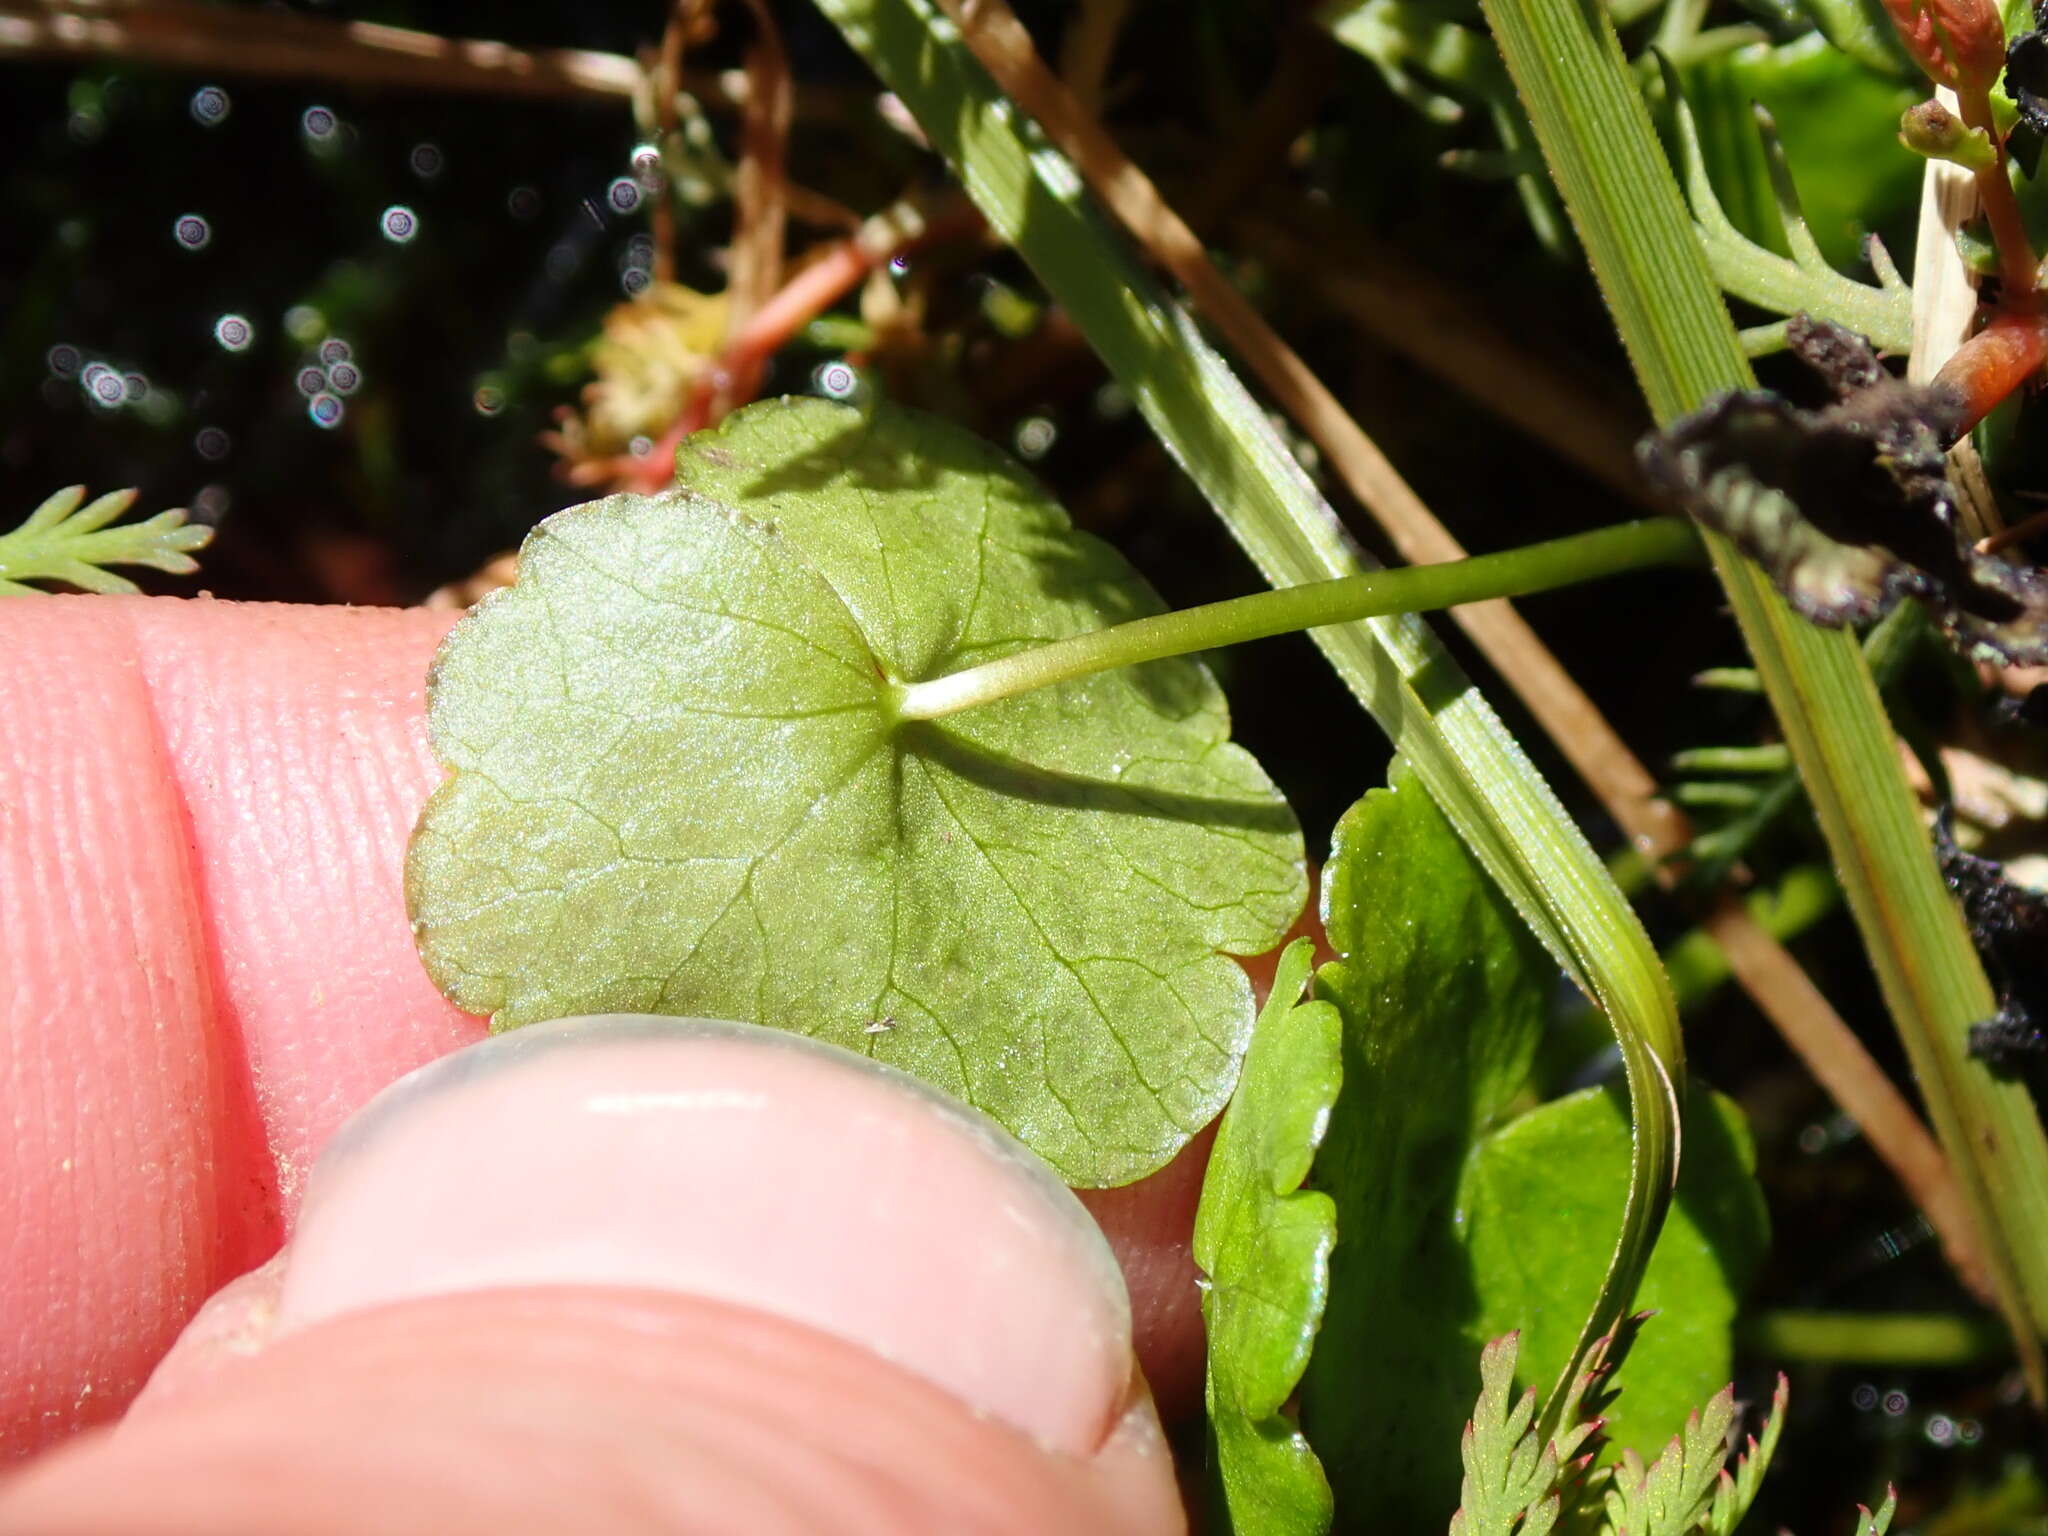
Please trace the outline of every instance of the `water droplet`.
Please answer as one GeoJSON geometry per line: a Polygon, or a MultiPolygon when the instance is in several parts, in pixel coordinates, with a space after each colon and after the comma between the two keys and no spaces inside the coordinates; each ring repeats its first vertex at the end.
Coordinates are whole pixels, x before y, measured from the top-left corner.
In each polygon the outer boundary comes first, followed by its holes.
{"type": "Polygon", "coordinates": [[[125,386],[120,373],[103,362],[95,361],[85,365],[79,376],[82,387],[95,404],[110,410],[122,406],[126,397],[125,386]]]}
{"type": "Polygon", "coordinates": [[[341,399],[329,393],[322,392],[312,395],[308,402],[308,416],[316,426],[323,428],[333,428],[343,420],[345,408],[341,399]]]}
{"type": "Polygon", "coordinates": [[[1956,1425],[1957,1439],[1960,1444],[1967,1447],[1977,1444],[1983,1438],[1983,1427],[1979,1421],[1969,1418],[1958,1420],[1956,1425]]]}
{"type": "Polygon", "coordinates": [[[1906,1413],[1912,1404],[1908,1393],[1895,1389],[1885,1394],[1882,1405],[1884,1413],[1890,1417],[1899,1417],[1906,1413]]]}
{"type": "Polygon", "coordinates": [[[218,484],[207,484],[194,496],[189,509],[191,520],[211,526],[217,526],[227,512],[231,497],[226,487],[218,484]]]}
{"type": "Polygon", "coordinates": [[[381,227],[385,237],[395,243],[402,244],[410,242],[418,232],[418,220],[413,210],[407,206],[394,204],[386,209],[381,217],[381,227]]]}
{"type": "Polygon", "coordinates": [[[335,139],[340,123],[332,110],[320,105],[315,105],[306,109],[301,118],[302,131],[308,139],[317,145],[329,143],[335,139]]]}
{"type": "Polygon", "coordinates": [[[231,109],[230,99],[226,90],[214,85],[207,85],[197,89],[190,100],[190,111],[193,118],[203,126],[217,126],[227,118],[231,109]]]}
{"type": "Polygon", "coordinates": [[[326,374],[324,369],[316,365],[308,365],[299,370],[296,377],[296,385],[303,396],[312,397],[320,394],[326,389],[326,374]]]}
{"type": "Polygon", "coordinates": [[[219,316],[214,327],[214,335],[217,342],[223,349],[233,353],[239,353],[247,350],[254,340],[254,327],[244,316],[230,313],[219,316]]]}
{"type": "Polygon", "coordinates": [[[1938,1446],[1947,1446],[1953,1444],[1958,1437],[1955,1422],[1944,1414],[1935,1413],[1928,1416],[1923,1426],[1923,1433],[1929,1442],[1938,1446]]]}
{"type": "Polygon", "coordinates": [[[888,264],[890,272],[899,278],[907,275],[911,269],[911,263],[907,256],[899,254],[890,259],[888,264]]]}
{"type": "Polygon", "coordinates": [[[1014,440],[1016,452],[1027,461],[1041,459],[1052,447],[1057,439],[1057,427],[1050,419],[1042,416],[1035,416],[1022,421],[1016,429],[1014,440]]]}
{"type": "Polygon", "coordinates": [[[1797,1137],[1797,1144],[1801,1152],[1810,1156],[1816,1156],[1827,1151],[1829,1144],[1829,1137],[1825,1126],[1815,1123],[1810,1123],[1801,1128],[1797,1137]]]}
{"type": "Polygon", "coordinates": [[[644,457],[652,451],[654,444],[651,438],[643,434],[634,436],[629,442],[628,446],[630,454],[635,457],[644,457]]]}
{"type": "Polygon", "coordinates": [[[436,179],[444,169],[445,159],[439,146],[431,142],[422,142],[414,147],[409,158],[410,167],[416,175],[425,180],[436,179]]]}
{"type": "Polygon", "coordinates": [[[329,366],[352,359],[352,346],[346,339],[337,336],[328,338],[321,343],[318,354],[321,363],[329,366]]]}
{"type": "Polygon", "coordinates": [[[219,427],[209,426],[201,429],[195,436],[194,447],[199,456],[211,462],[216,462],[226,457],[232,446],[230,435],[219,427]]]}
{"type": "Polygon", "coordinates": [[[123,397],[126,403],[137,403],[145,399],[151,391],[147,377],[137,372],[130,372],[121,376],[123,397]]]}
{"type": "Polygon", "coordinates": [[[608,204],[616,213],[623,214],[631,213],[638,207],[642,194],[640,186],[633,178],[622,176],[614,179],[608,186],[606,196],[608,204]]]}
{"type": "Polygon", "coordinates": [[[621,274],[621,286],[627,297],[637,297],[648,289],[652,282],[651,275],[644,269],[637,267],[629,267],[621,274]]]}
{"type": "Polygon", "coordinates": [[[1879,1404],[1879,1394],[1876,1388],[1868,1383],[1860,1383],[1853,1390],[1851,1396],[1852,1405],[1860,1411],[1869,1412],[1879,1404]]]}
{"type": "Polygon", "coordinates": [[[663,160],[659,148],[652,144],[642,144],[634,150],[631,157],[634,179],[643,191],[652,195],[660,190],[663,177],[663,160]]]}
{"type": "Polygon", "coordinates": [[[212,233],[209,223],[204,217],[196,214],[187,214],[179,216],[174,225],[174,236],[178,244],[187,250],[196,251],[203,250],[211,241],[212,233]]]}
{"type": "Polygon", "coordinates": [[[521,221],[531,220],[540,212],[541,199],[539,194],[533,187],[522,185],[513,188],[507,198],[507,208],[512,217],[521,221]]]}
{"type": "Polygon", "coordinates": [[[318,340],[326,325],[324,315],[313,306],[301,304],[288,308],[283,317],[284,328],[291,337],[303,345],[310,345],[318,340]]]}
{"type": "Polygon", "coordinates": [[[859,387],[859,375],[851,366],[842,361],[832,361],[819,365],[813,372],[813,384],[822,393],[834,399],[845,400],[854,395],[859,387]]]}
{"type": "Polygon", "coordinates": [[[643,233],[634,235],[626,244],[621,255],[622,268],[638,267],[648,270],[652,267],[655,252],[653,238],[650,234],[643,233]]]}
{"type": "Polygon", "coordinates": [[[344,360],[330,365],[326,371],[326,385],[333,393],[344,396],[352,395],[360,386],[362,374],[354,363],[344,360]]]}
{"type": "Polygon", "coordinates": [[[50,349],[47,355],[49,369],[60,378],[67,378],[75,375],[81,365],[82,360],[78,349],[68,344],[58,344],[50,349]]]}
{"type": "Polygon", "coordinates": [[[494,386],[484,385],[476,389],[473,396],[473,405],[478,414],[488,417],[495,416],[503,409],[504,401],[502,392],[494,386]]]}

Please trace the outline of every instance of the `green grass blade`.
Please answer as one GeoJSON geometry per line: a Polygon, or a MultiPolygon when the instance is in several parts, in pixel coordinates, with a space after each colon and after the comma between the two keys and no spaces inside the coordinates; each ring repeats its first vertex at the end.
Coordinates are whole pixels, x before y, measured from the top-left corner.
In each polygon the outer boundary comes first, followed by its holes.
{"type": "MultiPolygon", "coordinates": [[[[1853,634],[1821,631],[1798,619],[1725,539],[1709,537],[1709,549],[1817,814],[1938,1136],[1954,1164],[1980,1226],[1991,1278],[2038,1401],[2044,1389],[2040,1338],[2048,1323],[2048,1142],[2023,1085],[1998,1081],[1966,1052],[1966,1027],[1994,1013],[1994,999],[1959,913],[1944,887],[1893,746],[1893,733],[1853,634]]],[[[1648,400],[1659,421],[1669,421],[1718,391],[1752,386],[1752,376],[1612,25],[1578,0],[1483,0],[1485,9],[1648,400]]]]}
{"type": "MultiPolygon", "coordinates": [[[[1284,586],[1352,574],[1366,563],[1236,376],[1099,220],[1074,169],[993,85],[946,16],[927,0],[817,0],[910,111],[996,230],[1011,242],[1083,332],[1271,585],[1284,586]]],[[[1524,753],[1425,623],[1409,615],[1321,629],[1313,637],[1351,690],[1375,717],[1481,863],[1550,952],[1607,1012],[1622,1049],[1636,1126],[1630,1196],[1612,1265],[1581,1342],[1587,1346],[1619,1321],[1635,1288],[1668,1204],[1678,1153],[1677,1081],[1682,1075],[1682,1046],[1668,984],[1627,901],[1524,753]]]]}

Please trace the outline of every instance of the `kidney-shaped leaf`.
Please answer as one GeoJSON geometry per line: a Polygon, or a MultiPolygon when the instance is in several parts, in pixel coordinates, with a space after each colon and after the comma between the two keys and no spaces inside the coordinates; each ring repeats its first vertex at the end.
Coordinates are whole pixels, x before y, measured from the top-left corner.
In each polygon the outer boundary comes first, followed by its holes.
{"type": "Polygon", "coordinates": [[[433,668],[429,720],[434,751],[453,774],[427,805],[408,860],[408,895],[426,966],[452,1000],[504,1027],[584,1012],[648,1011],[745,1019],[833,1041],[902,1067],[993,1114],[1074,1183],[1118,1184],[1160,1167],[1226,1099],[1253,1019],[1251,988],[1231,956],[1274,946],[1305,901],[1304,850],[1290,809],[1248,753],[1230,743],[1222,694],[1201,665],[1181,659],[1085,678],[928,723],[895,718],[898,686],[1158,609],[1157,598],[1115,552],[1083,534],[1020,468],[960,430],[915,414],[790,399],[752,407],[683,447],[679,490],[657,498],[616,496],[547,518],[526,541],[519,580],[455,628],[433,668]]]}

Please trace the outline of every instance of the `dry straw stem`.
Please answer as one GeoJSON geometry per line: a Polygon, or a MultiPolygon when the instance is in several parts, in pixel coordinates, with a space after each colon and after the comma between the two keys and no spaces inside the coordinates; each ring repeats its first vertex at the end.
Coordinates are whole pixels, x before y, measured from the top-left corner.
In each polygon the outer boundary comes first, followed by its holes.
{"type": "Polygon", "coordinates": [[[788,212],[786,160],[787,140],[793,113],[793,90],[786,52],[766,0],[747,0],[757,32],[746,56],[746,70],[751,86],[742,114],[741,154],[734,189],[734,232],[730,247],[729,328],[736,334],[782,285],[788,212]]]}
{"type": "Polygon", "coordinates": [[[1648,424],[1517,342],[1476,310],[1472,298],[1323,208],[1305,205],[1283,212],[1265,207],[1232,223],[1232,234],[1255,255],[1310,284],[1323,300],[1375,338],[1543,444],[1622,497],[1645,504],[1646,490],[1633,458],[1633,441],[1648,424]]]}
{"type": "MultiPolygon", "coordinates": [[[[1100,199],[1186,291],[1323,452],[1405,558],[1416,564],[1463,558],[1465,552],[1311,371],[1210,263],[1199,240],[1038,58],[1030,38],[1003,0],[937,0],[959,25],[965,43],[997,82],[1074,162],[1100,199]]],[[[1751,919],[1733,895],[1724,893],[1705,926],[1726,954],[1733,974],[1841,1108],[1854,1119],[1927,1217],[1960,1274],[1979,1286],[1983,1270],[1964,1200],[1943,1153],[1911,1107],[1786,951],[1751,919]]],[[[1658,863],[1685,846],[1691,833],[1682,813],[1657,797],[1657,782],[1509,603],[1493,601],[1456,608],[1453,616],[1527,704],[1551,738],[1645,856],[1658,863]]]]}
{"type": "MultiPolygon", "coordinates": [[[[0,0],[0,57],[116,58],[174,69],[315,80],[321,82],[534,98],[613,100],[628,106],[646,84],[642,61],[623,55],[575,49],[517,49],[499,41],[446,37],[397,27],[187,0],[0,0]]],[[[744,107],[751,86],[745,69],[684,74],[681,86],[700,99],[728,107],[744,107]]],[[[805,108],[831,117],[871,109],[872,93],[813,87],[805,92],[805,108]]]]}

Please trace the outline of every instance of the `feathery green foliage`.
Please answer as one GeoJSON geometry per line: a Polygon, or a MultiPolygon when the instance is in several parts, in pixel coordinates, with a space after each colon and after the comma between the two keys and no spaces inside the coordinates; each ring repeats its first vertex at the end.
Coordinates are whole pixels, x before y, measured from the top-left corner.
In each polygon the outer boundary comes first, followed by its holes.
{"type": "Polygon", "coordinates": [[[119,565],[150,567],[174,575],[190,574],[198,568],[190,553],[209,544],[213,529],[188,523],[184,509],[169,509],[137,523],[108,526],[129,509],[138,494],[132,489],[107,493],[86,504],[84,486],[71,486],[53,493],[18,527],[0,536],[0,596],[25,596],[37,590],[26,583],[40,581],[59,582],[101,594],[136,593],[135,583],[107,569],[119,565]]]}

